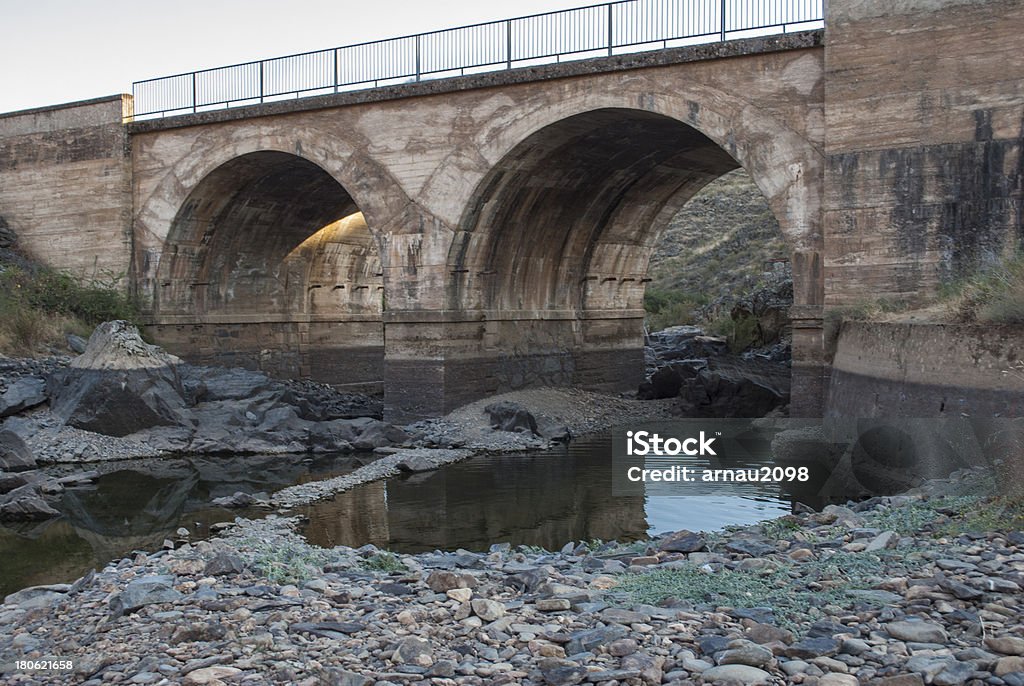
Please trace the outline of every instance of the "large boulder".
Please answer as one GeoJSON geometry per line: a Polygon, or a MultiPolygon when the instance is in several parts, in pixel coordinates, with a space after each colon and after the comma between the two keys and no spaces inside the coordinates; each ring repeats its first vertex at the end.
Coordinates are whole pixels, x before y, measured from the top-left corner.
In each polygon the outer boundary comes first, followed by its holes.
{"type": "Polygon", "coordinates": [[[9,430],[0,430],[0,471],[15,472],[31,470],[36,468],[36,461],[31,451],[19,435],[9,430]]]}
{"type": "Polygon", "coordinates": [[[47,519],[60,515],[43,497],[37,484],[30,483],[14,489],[0,497],[0,520],[25,521],[47,519]]]}
{"type": "Polygon", "coordinates": [[[789,402],[789,369],[782,365],[752,361],[737,360],[730,362],[718,359],[707,369],[700,371],[695,378],[684,383],[680,396],[687,405],[686,412],[689,416],[751,418],[764,416],[771,411],[789,402]]]}
{"type": "Polygon", "coordinates": [[[11,383],[0,397],[0,417],[10,416],[39,405],[47,401],[45,380],[35,377],[22,377],[11,383]]]}
{"type": "Polygon", "coordinates": [[[495,430],[513,432],[539,434],[536,418],[523,406],[513,402],[502,401],[487,405],[484,410],[489,416],[491,428],[495,430]]]}
{"type": "Polygon", "coordinates": [[[85,352],[74,360],[68,369],[59,371],[50,377],[49,388],[52,412],[70,426],[107,435],[122,436],[156,426],[176,425],[181,422],[180,412],[186,407],[185,394],[179,374],[180,359],[144,342],[136,327],[124,321],[113,321],[99,325],[91,335],[85,352]]]}

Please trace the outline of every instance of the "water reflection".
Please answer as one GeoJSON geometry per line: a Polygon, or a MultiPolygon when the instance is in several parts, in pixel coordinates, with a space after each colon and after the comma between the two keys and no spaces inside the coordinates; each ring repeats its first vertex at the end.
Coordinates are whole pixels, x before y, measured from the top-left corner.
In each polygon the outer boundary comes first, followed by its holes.
{"type": "MultiPolygon", "coordinates": [[[[309,541],[324,546],[373,544],[396,551],[409,552],[460,548],[485,551],[492,543],[505,542],[559,549],[568,541],[595,539],[629,541],[676,529],[711,530],[734,524],[749,524],[789,513],[795,500],[819,506],[817,492],[827,475],[816,469],[812,482],[783,488],[777,483],[688,483],[683,490],[642,489],[636,495],[613,494],[612,438],[608,435],[575,442],[568,447],[543,453],[478,457],[437,471],[368,484],[303,509],[309,520],[304,532],[309,541]]],[[[766,441],[738,466],[773,465],[766,441]]]]}
{"type": "Polygon", "coordinates": [[[215,522],[232,521],[240,512],[210,506],[210,500],[237,492],[273,491],[292,484],[349,473],[366,462],[367,457],[325,456],[312,460],[305,456],[260,456],[254,457],[157,460],[96,465],[105,472],[93,486],[66,490],[58,508],[62,516],[50,521],[18,524],[4,523],[0,528],[0,596],[26,586],[69,581],[92,569],[135,551],[159,549],[165,539],[174,538],[176,529],[185,526],[198,538],[203,536],[215,522]]]}

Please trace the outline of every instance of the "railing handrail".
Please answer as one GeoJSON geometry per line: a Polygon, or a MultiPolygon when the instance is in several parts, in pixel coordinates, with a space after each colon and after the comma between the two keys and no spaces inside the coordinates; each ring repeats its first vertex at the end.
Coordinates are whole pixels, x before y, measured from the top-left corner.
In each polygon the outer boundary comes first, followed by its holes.
{"type": "Polygon", "coordinates": [[[133,96],[138,99],[141,86],[191,77],[191,101],[155,109],[142,109],[136,101],[136,116],[150,115],[223,106],[230,107],[234,103],[262,102],[266,97],[297,96],[310,91],[321,91],[378,82],[420,77],[440,73],[485,67],[501,64],[510,69],[514,63],[555,58],[581,53],[605,50],[611,55],[614,49],[661,43],[667,47],[667,42],[716,36],[718,41],[725,41],[729,33],[775,29],[823,21],[823,0],[660,0],[681,5],[702,4],[716,9],[715,18],[720,26],[712,31],[660,37],[641,41],[616,43],[613,7],[627,5],[639,5],[647,0],[613,0],[608,2],[481,22],[381,39],[183,72],[133,82],[133,96]],[[607,39],[596,47],[559,51],[527,57],[513,58],[512,27],[515,22],[523,23],[557,15],[585,17],[585,12],[607,8],[607,39]],[[505,58],[436,69],[423,69],[421,62],[421,44],[424,38],[502,25],[506,27],[505,58]],[[340,53],[370,46],[393,44],[397,46],[404,41],[415,41],[415,71],[393,75],[384,74],[354,81],[339,82],[339,57],[340,53]],[[311,56],[327,56],[333,52],[334,80],[309,87],[267,93],[262,80],[266,65],[311,56]],[[238,98],[227,98],[209,102],[198,102],[197,83],[200,76],[255,66],[259,67],[259,93],[238,98]],[[801,15],[791,20],[730,28],[726,25],[728,4],[745,3],[749,13],[761,14],[762,10],[751,9],[754,3],[784,3],[786,7],[815,8],[810,17],[801,15]]]}

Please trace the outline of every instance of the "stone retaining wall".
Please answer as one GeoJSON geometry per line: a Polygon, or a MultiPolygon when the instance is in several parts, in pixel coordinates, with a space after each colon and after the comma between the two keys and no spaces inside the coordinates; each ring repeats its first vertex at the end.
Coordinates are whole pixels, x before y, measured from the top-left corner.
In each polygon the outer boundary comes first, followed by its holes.
{"type": "Polygon", "coordinates": [[[840,331],[833,363],[825,416],[834,417],[1024,417],[1024,371],[1014,368],[1024,360],[1024,331],[1019,327],[1007,327],[972,325],[845,322],[840,331]]]}

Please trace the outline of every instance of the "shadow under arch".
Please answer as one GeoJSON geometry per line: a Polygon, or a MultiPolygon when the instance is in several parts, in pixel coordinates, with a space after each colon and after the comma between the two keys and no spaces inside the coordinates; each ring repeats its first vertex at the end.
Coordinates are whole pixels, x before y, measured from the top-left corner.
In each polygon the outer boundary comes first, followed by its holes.
{"type": "Polygon", "coordinates": [[[308,377],[338,385],[379,386],[383,372],[383,271],[377,242],[352,196],[332,175],[310,160],[290,153],[270,150],[244,153],[215,167],[191,189],[172,221],[160,261],[152,295],[155,338],[172,352],[179,352],[190,361],[257,368],[284,377],[308,377]]]}
{"type": "MultiPolygon", "coordinates": [[[[509,149],[480,181],[466,206],[449,255],[448,306],[482,322],[477,368],[487,370],[479,375],[483,394],[527,386],[572,384],[607,391],[634,391],[643,374],[643,300],[648,264],[660,234],[682,206],[707,184],[741,165],[735,156],[695,126],[674,117],[644,109],[600,107],[565,116],[535,130],[509,149]]],[[[822,284],[808,282],[808,270],[795,271],[794,291],[813,301],[822,284]]],[[[793,251],[807,247],[792,231],[782,230],[793,251]]],[[[794,217],[781,216],[780,226],[793,228],[794,217]]],[[[775,214],[784,203],[769,201],[775,214]]]]}

